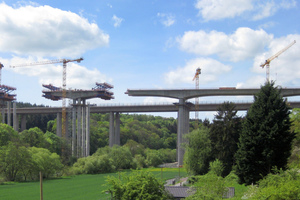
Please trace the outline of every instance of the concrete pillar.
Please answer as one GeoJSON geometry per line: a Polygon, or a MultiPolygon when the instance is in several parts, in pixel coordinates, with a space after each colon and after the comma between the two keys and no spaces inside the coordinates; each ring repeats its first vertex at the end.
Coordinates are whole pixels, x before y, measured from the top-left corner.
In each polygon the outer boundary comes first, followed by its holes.
{"type": "Polygon", "coordinates": [[[83,158],[86,154],[86,109],[85,100],[83,100],[82,109],[82,156],[83,158]]]}
{"type": "Polygon", "coordinates": [[[76,105],[76,100],[73,100],[72,115],[72,156],[76,156],[76,149],[77,151],[76,146],[76,108],[75,103],[76,105]]]}
{"type": "Polygon", "coordinates": [[[115,141],[114,126],[114,112],[110,112],[109,121],[109,147],[112,147],[114,145],[115,141]]]}
{"type": "Polygon", "coordinates": [[[61,113],[57,113],[57,121],[56,134],[58,137],[62,137],[62,114],[61,113]]]}
{"type": "Polygon", "coordinates": [[[86,115],[86,155],[85,155],[86,157],[90,155],[90,105],[87,106],[86,115]]]}
{"type": "Polygon", "coordinates": [[[185,143],[184,135],[188,133],[189,131],[189,108],[186,104],[184,99],[179,99],[178,110],[178,120],[177,139],[177,157],[178,165],[183,165],[183,161],[184,153],[183,143],[185,143]]]}
{"type": "Polygon", "coordinates": [[[21,115],[21,132],[25,130],[26,130],[26,115],[21,115]]]}
{"type": "Polygon", "coordinates": [[[7,102],[7,123],[10,127],[11,125],[11,102],[7,102]]]}
{"type": "Polygon", "coordinates": [[[81,157],[82,153],[82,145],[81,147],[82,141],[81,142],[82,137],[81,135],[82,131],[82,126],[81,122],[82,124],[82,118],[81,120],[82,114],[82,110],[81,101],[79,98],[78,102],[77,113],[77,157],[81,157]]]}
{"type": "Polygon", "coordinates": [[[118,112],[116,112],[115,117],[115,143],[116,145],[120,145],[120,113],[118,112]]]}
{"type": "Polygon", "coordinates": [[[3,106],[2,108],[2,122],[4,125],[5,121],[5,110],[3,106]]]}
{"type": "Polygon", "coordinates": [[[13,102],[13,128],[16,132],[17,131],[19,130],[19,126],[18,117],[16,111],[16,102],[13,102]]]}

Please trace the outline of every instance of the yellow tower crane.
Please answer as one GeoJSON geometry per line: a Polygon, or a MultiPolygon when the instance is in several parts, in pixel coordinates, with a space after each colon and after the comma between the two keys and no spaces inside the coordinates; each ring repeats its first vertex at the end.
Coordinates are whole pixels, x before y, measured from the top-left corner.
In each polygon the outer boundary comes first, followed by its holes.
{"type": "Polygon", "coordinates": [[[274,59],[276,58],[285,51],[297,42],[296,41],[295,39],[294,41],[283,49],[278,52],[266,60],[265,63],[261,64],[260,67],[264,68],[266,65],[266,78],[268,82],[269,82],[270,66],[270,62],[274,59]]]}
{"type": "Polygon", "coordinates": [[[65,138],[66,136],[66,97],[66,71],[67,63],[71,62],[75,62],[75,61],[79,63],[84,59],[82,58],[78,58],[80,59],[58,59],[54,60],[42,61],[30,63],[11,66],[13,68],[18,67],[29,66],[42,65],[59,63],[63,63],[63,69],[62,86],[62,137],[65,138]]]}
{"type": "MultiPolygon", "coordinates": [[[[197,98],[199,97],[195,98],[195,128],[198,128],[198,124],[199,116],[198,111],[199,113],[199,98],[197,98]]],[[[202,69],[198,68],[197,67],[195,75],[193,79],[193,82],[195,79],[195,89],[199,89],[199,75],[201,74],[201,70],[202,69]]]]}

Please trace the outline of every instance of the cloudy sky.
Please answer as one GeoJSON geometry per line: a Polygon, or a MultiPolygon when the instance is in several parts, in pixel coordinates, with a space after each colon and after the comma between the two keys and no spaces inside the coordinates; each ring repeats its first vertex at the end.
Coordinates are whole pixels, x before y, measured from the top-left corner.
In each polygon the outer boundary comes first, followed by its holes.
{"type": "MultiPolygon", "coordinates": [[[[0,3],[0,62],[5,66],[2,70],[2,84],[16,87],[17,101],[56,106],[60,106],[62,102],[53,102],[42,97],[42,84],[62,85],[62,64],[36,66],[12,68],[9,66],[47,60],[85,58],[81,63],[68,63],[67,70],[67,88],[90,89],[98,82],[108,82],[114,86],[115,99],[110,101],[98,99],[89,102],[99,104],[117,104],[173,102],[177,100],[148,97],[130,97],[124,93],[129,89],[190,89],[195,88],[195,84],[192,80],[198,66],[202,71],[199,80],[200,88],[234,87],[241,88],[256,88],[265,83],[266,77],[266,70],[259,67],[261,63],[295,40],[298,42],[271,62],[270,69],[270,78],[282,87],[300,87],[300,15],[299,2],[295,0],[179,0],[112,0],[90,1],[75,0],[71,1],[50,0],[32,1],[21,1],[5,0],[0,3]]],[[[220,101],[224,99],[215,98],[201,98],[200,102],[220,101]]],[[[237,97],[227,100],[249,100],[249,98],[237,97]]]]}

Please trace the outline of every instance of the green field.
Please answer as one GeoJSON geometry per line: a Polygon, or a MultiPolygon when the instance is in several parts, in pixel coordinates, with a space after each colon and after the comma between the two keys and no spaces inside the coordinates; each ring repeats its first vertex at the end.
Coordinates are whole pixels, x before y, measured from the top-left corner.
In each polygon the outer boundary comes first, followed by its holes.
{"type": "MultiPolygon", "coordinates": [[[[119,173],[114,173],[110,174],[86,175],[73,176],[71,177],[66,177],[59,179],[48,180],[44,180],[43,185],[44,200],[81,200],[85,199],[92,200],[109,199],[109,195],[102,192],[106,189],[105,181],[107,176],[115,176],[119,177],[119,173]]],[[[40,200],[40,186],[39,182],[25,182],[23,183],[9,183],[0,185],[0,200],[40,200]]],[[[162,176],[164,180],[170,179],[175,177],[179,175],[179,171],[175,168],[164,168],[162,176]]],[[[153,168],[151,169],[143,169],[149,172],[154,173],[157,178],[161,179],[161,168],[153,168]]],[[[180,169],[180,176],[186,176],[186,173],[184,169],[180,169]]],[[[130,173],[128,172],[121,172],[121,177],[123,173],[130,173]]]]}

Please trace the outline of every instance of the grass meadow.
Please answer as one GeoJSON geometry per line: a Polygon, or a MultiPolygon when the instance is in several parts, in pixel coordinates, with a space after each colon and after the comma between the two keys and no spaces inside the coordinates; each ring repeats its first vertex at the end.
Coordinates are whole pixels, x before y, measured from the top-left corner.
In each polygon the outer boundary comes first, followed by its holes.
{"type": "MultiPolygon", "coordinates": [[[[107,189],[106,182],[106,177],[111,176],[122,177],[122,173],[130,173],[130,171],[125,171],[125,172],[105,174],[89,175],[81,175],[48,180],[43,180],[43,200],[82,200],[86,199],[91,200],[102,200],[109,199],[109,194],[102,193],[107,189]]],[[[40,200],[40,182],[22,182],[18,183],[14,182],[12,183],[5,183],[0,186],[0,200],[40,200]]],[[[163,178],[163,180],[171,179],[179,176],[179,172],[178,168],[163,168],[163,173],[161,173],[161,168],[152,168],[148,169],[142,169],[145,171],[149,171],[155,175],[159,179],[163,178]]],[[[187,176],[185,169],[180,169],[180,176],[182,177],[187,176]]]]}

